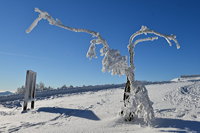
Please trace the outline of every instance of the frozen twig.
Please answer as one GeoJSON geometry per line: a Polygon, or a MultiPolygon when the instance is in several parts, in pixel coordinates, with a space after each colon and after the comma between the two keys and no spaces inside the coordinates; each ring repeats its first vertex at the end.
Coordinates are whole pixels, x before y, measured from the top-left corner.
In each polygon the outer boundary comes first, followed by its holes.
{"type": "Polygon", "coordinates": [[[39,21],[43,19],[48,21],[50,25],[54,25],[67,30],[75,32],[82,32],[87,33],[91,35],[95,38],[90,41],[90,46],[89,48],[86,56],[89,58],[97,58],[96,53],[96,45],[101,44],[103,45],[103,47],[100,51],[102,56],[104,56],[104,58],[102,62],[102,71],[107,71],[114,75],[121,75],[125,74],[125,70],[127,67],[127,57],[123,56],[122,57],[120,53],[118,50],[110,49],[108,44],[106,40],[102,38],[102,36],[97,32],[86,29],[82,29],[70,27],[63,24],[62,23],[61,21],[50,16],[48,13],[41,10],[37,8],[35,8],[35,12],[38,12],[39,14],[38,18],[36,18],[29,28],[26,31],[26,33],[30,33],[37,25],[39,21]]]}
{"type": "Polygon", "coordinates": [[[63,25],[61,21],[57,19],[56,20],[48,14],[48,13],[41,10],[37,8],[35,8],[35,12],[38,12],[39,14],[38,18],[36,18],[29,28],[26,31],[26,33],[30,33],[37,25],[39,21],[43,19],[48,21],[49,23],[49,24],[57,26],[65,29],[68,30],[75,32],[84,32],[89,34],[93,36],[94,37],[95,37],[97,38],[92,40],[94,46],[94,44],[102,44],[103,44],[103,45],[107,50],[109,47],[105,39],[104,40],[98,32],[97,32],[85,29],[74,28],[67,26],[63,25]]]}
{"type": "Polygon", "coordinates": [[[172,45],[171,41],[174,41],[176,44],[177,49],[181,48],[180,47],[180,46],[177,40],[175,35],[168,35],[162,34],[158,32],[154,31],[150,29],[145,26],[142,26],[141,29],[133,34],[132,35],[129,40],[129,45],[130,45],[134,44],[132,43],[136,36],[143,34],[147,35],[148,34],[152,34],[156,35],[160,37],[162,37],[168,42],[171,47],[172,45]]]}

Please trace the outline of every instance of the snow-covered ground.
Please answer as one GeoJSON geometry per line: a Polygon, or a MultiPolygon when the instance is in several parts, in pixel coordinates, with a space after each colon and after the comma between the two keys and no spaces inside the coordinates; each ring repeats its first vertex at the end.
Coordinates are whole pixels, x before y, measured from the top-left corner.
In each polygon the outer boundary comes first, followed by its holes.
{"type": "Polygon", "coordinates": [[[76,133],[115,133],[129,132],[144,133],[169,132],[200,132],[200,81],[185,81],[183,82],[179,82],[160,84],[154,84],[146,86],[148,90],[150,99],[154,102],[154,110],[156,118],[153,122],[151,126],[147,126],[139,124],[136,122],[125,122],[120,118],[119,113],[123,103],[122,99],[124,88],[117,88],[77,93],[67,94],[58,97],[54,96],[37,100],[35,105],[35,109],[31,110],[26,113],[21,113],[23,107],[15,106],[12,108],[8,108],[4,105],[0,105],[0,132],[16,132],[25,133],[30,132],[53,133],[57,132],[76,133]]]}

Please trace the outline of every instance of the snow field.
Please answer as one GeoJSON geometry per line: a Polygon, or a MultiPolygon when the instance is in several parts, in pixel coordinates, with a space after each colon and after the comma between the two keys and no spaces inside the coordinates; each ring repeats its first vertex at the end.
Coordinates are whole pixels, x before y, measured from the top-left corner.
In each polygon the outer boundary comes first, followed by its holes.
{"type": "Polygon", "coordinates": [[[18,132],[23,133],[32,132],[53,133],[57,132],[76,133],[84,132],[85,133],[109,133],[113,132],[120,133],[124,132],[127,133],[145,133],[168,132],[189,132],[196,133],[200,132],[200,117],[199,95],[200,89],[199,91],[200,82],[178,82],[174,83],[162,84],[147,85],[150,100],[154,102],[153,106],[156,118],[152,123],[151,127],[143,125],[138,122],[124,122],[119,115],[119,113],[123,104],[122,98],[124,89],[118,88],[105,90],[85,92],[85,93],[66,94],[61,97],[54,97],[36,101],[36,106],[34,110],[31,110],[26,113],[21,113],[23,107],[7,108],[0,105],[0,132],[18,132]],[[181,92],[184,90],[188,90],[183,93],[181,92]]]}

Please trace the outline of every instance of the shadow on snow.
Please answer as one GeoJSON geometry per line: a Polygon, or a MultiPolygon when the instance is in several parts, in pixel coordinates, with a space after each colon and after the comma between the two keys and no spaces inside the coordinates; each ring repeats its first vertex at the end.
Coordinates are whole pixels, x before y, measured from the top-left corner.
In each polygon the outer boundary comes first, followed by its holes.
{"type": "MultiPolygon", "coordinates": [[[[156,129],[157,127],[158,131],[161,127],[160,132],[169,132],[184,133],[189,132],[196,133],[200,133],[200,121],[195,121],[185,120],[169,118],[156,118],[151,122],[150,126],[156,129]],[[169,128],[177,128],[175,129],[167,129],[169,128]],[[166,129],[163,129],[164,128],[166,129]]],[[[117,120],[114,126],[123,124],[136,125],[140,125],[142,127],[146,127],[148,124],[145,123],[143,119],[135,119],[135,121],[127,122],[124,121],[124,119],[121,119],[121,118],[117,120]]]]}
{"type": "MultiPolygon", "coordinates": [[[[200,132],[200,122],[198,121],[183,120],[179,119],[163,118],[156,118],[153,123],[153,126],[156,128],[176,128],[180,130],[179,132],[178,130],[176,131],[175,132],[183,133],[186,131],[184,130],[190,131],[194,131],[198,133],[200,132]]],[[[159,130],[162,132],[174,132],[173,130],[159,130]]]]}
{"type": "Polygon", "coordinates": [[[89,110],[73,109],[64,108],[52,107],[42,107],[40,108],[36,111],[41,112],[46,112],[50,113],[63,114],[70,117],[71,116],[73,116],[87,119],[92,120],[96,120],[96,121],[100,120],[98,116],[96,116],[96,115],[93,111],[89,110]]]}

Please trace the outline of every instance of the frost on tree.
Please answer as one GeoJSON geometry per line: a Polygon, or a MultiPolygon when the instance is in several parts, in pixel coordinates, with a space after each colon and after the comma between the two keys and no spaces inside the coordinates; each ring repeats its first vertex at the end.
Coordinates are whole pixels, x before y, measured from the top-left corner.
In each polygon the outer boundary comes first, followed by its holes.
{"type": "Polygon", "coordinates": [[[145,26],[142,26],[140,30],[136,32],[130,37],[129,42],[128,48],[130,56],[130,65],[128,69],[126,70],[127,80],[127,81],[124,94],[124,106],[122,109],[121,113],[124,117],[128,121],[141,118],[147,123],[150,123],[151,119],[155,118],[154,117],[154,114],[152,106],[152,102],[149,99],[147,89],[143,85],[136,82],[135,81],[135,77],[134,72],[135,68],[134,63],[134,57],[135,53],[134,49],[137,44],[141,42],[148,41],[153,41],[158,39],[158,37],[162,37],[168,42],[171,47],[172,45],[171,41],[174,41],[178,50],[180,47],[175,35],[165,35],[158,32],[154,31],[150,29],[145,26]],[[135,37],[136,37],[143,34],[145,35],[152,34],[156,36],[139,39],[134,41],[135,37]]]}
{"type": "Polygon", "coordinates": [[[147,90],[144,85],[143,85],[139,83],[135,82],[134,69],[135,71],[134,62],[134,49],[137,44],[141,42],[148,41],[152,41],[158,39],[158,37],[162,37],[168,42],[170,46],[172,45],[171,41],[175,42],[177,46],[177,48],[181,48],[180,47],[176,39],[176,36],[172,35],[165,35],[152,30],[151,30],[145,26],[142,26],[140,30],[134,33],[130,38],[129,42],[128,49],[130,56],[130,62],[128,65],[128,60],[126,56],[122,56],[118,50],[112,49],[109,46],[106,40],[102,38],[102,36],[97,32],[85,29],[72,28],[72,27],[67,26],[63,25],[61,21],[52,17],[46,12],[42,11],[37,8],[35,8],[35,12],[39,12],[39,15],[31,25],[26,31],[28,33],[32,31],[34,27],[38,24],[39,21],[43,19],[48,21],[50,25],[54,25],[74,32],[82,32],[87,33],[91,35],[95,38],[90,41],[90,46],[89,48],[86,56],[89,58],[97,58],[96,53],[96,45],[100,44],[104,45],[103,46],[100,51],[102,57],[103,55],[104,57],[102,61],[102,71],[105,72],[109,72],[113,75],[126,75],[127,77],[127,82],[124,95],[124,106],[122,109],[121,114],[124,118],[124,119],[129,121],[132,120],[136,120],[140,118],[142,118],[146,123],[150,123],[150,121],[154,118],[154,114],[153,110],[152,103],[149,98],[147,90]],[[156,36],[154,37],[149,37],[136,40],[134,40],[136,36],[140,35],[143,34],[152,34],[156,36]]]}

